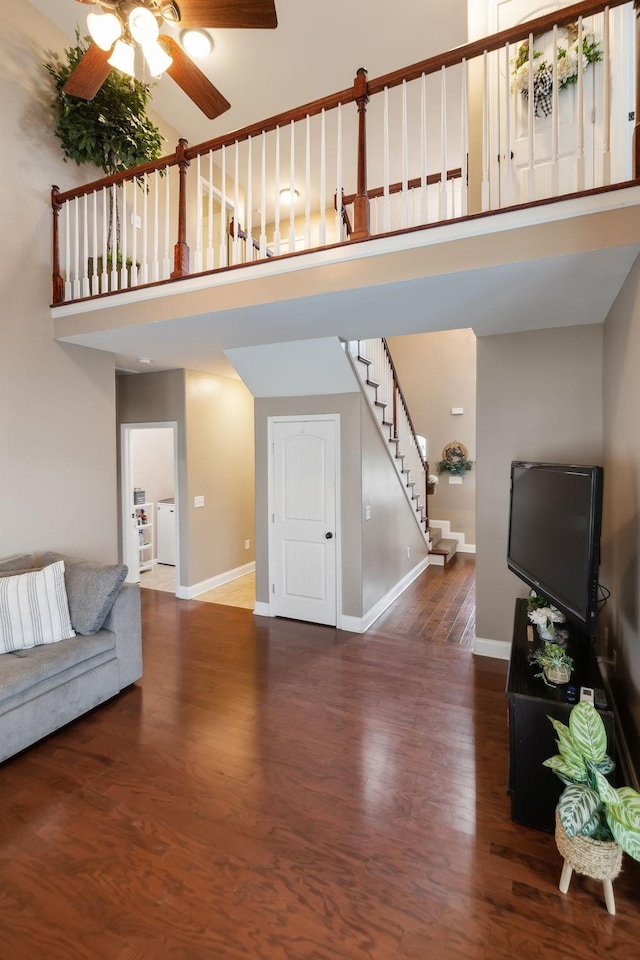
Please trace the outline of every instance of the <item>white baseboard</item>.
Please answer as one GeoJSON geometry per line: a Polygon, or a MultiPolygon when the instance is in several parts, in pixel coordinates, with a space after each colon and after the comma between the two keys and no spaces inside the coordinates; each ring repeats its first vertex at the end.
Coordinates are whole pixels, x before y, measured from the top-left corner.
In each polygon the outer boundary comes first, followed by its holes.
{"type": "Polygon", "coordinates": [[[473,651],[474,655],[483,656],[498,659],[509,660],[511,649],[511,643],[476,637],[474,638],[473,651]]]}
{"type": "Polygon", "coordinates": [[[338,628],[349,632],[362,633],[366,632],[372,625],[388,608],[429,565],[429,555],[427,555],[361,618],[340,615],[338,619],[338,628]]]}
{"type": "Polygon", "coordinates": [[[218,575],[190,586],[179,586],[176,592],[176,596],[181,599],[192,599],[210,590],[225,584],[255,571],[255,560],[240,567],[234,568],[218,575]]]}
{"type": "Polygon", "coordinates": [[[476,544],[467,544],[463,543],[458,545],[457,550],[458,553],[472,554],[476,554],[476,544]]]}
{"type": "Polygon", "coordinates": [[[255,615],[270,617],[272,616],[269,602],[255,601],[254,611],[253,611],[255,615]]]}

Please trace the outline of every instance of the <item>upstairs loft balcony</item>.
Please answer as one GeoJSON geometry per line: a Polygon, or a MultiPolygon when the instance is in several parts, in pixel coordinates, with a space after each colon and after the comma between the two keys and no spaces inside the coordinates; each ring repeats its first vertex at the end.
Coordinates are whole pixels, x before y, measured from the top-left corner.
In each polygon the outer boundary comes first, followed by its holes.
{"type": "Polygon", "coordinates": [[[367,323],[344,328],[352,303],[324,300],[308,313],[310,329],[333,311],[343,325],[314,335],[340,334],[350,339],[418,329],[407,313],[429,306],[431,329],[475,325],[474,306],[483,302],[485,322],[506,306],[504,292],[510,290],[522,322],[531,324],[547,298],[563,296],[570,322],[600,322],[618,291],[639,250],[640,138],[635,136],[635,4],[582,2],[373,80],[360,68],[351,88],[195,147],[181,140],[174,153],[154,163],[62,193],[53,187],[53,310],[56,337],[117,352],[146,353],[134,330],[164,321],[168,342],[191,324],[195,336],[204,336],[207,316],[251,308],[262,331],[274,304],[309,299],[367,289],[357,312],[367,323]]]}

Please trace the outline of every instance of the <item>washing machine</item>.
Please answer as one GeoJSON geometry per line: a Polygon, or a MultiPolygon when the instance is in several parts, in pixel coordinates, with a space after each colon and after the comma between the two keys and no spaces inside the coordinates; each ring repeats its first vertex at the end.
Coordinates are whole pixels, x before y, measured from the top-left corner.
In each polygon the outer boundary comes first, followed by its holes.
{"type": "Polygon", "coordinates": [[[176,565],[176,526],[175,497],[158,501],[157,506],[156,528],[157,546],[157,560],[158,564],[176,565]]]}

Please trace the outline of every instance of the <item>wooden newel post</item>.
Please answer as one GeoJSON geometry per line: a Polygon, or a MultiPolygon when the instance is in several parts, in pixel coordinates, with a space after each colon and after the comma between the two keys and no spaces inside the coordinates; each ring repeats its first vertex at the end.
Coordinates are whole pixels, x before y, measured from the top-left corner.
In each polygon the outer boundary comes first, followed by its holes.
{"type": "Polygon", "coordinates": [[[635,123],[633,137],[633,175],[636,179],[640,177],[640,0],[634,0],[634,5],[636,16],[636,90],[635,117],[635,123]]]}
{"type": "Polygon", "coordinates": [[[51,200],[53,217],[52,264],[53,262],[52,277],[52,304],[61,304],[64,300],[64,282],[60,272],[59,247],[59,213],[61,208],[61,204],[58,199],[59,195],[59,188],[54,184],[51,193],[51,200]]]}
{"type": "Polygon", "coordinates": [[[367,159],[366,136],[366,106],[368,102],[367,83],[367,72],[365,68],[359,68],[354,83],[354,89],[358,113],[358,144],[357,167],[357,190],[354,202],[354,224],[350,239],[361,239],[370,237],[370,203],[367,190],[367,159]]]}
{"type": "Polygon", "coordinates": [[[171,274],[171,278],[188,277],[190,268],[190,252],[186,240],[186,232],[187,210],[186,204],[187,184],[187,172],[190,162],[186,155],[186,148],[188,144],[185,138],[181,138],[176,149],[176,154],[179,176],[178,221],[178,238],[174,248],[174,269],[171,274]]]}

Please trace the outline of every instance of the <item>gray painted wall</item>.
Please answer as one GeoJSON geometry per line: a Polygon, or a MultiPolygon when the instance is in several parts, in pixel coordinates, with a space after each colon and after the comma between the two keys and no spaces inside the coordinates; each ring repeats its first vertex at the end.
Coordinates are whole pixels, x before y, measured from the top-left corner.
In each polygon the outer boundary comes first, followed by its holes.
{"type": "Polygon", "coordinates": [[[601,580],[612,592],[603,614],[603,627],[608,627],[610,648],[616,652],[616,668],[610,675],[636,771],[640,773],[640,568],[640,418],[638,414],[640,397],[640,260],[635,265],[606,321],[604,328],[604,448],[605,462],[604,505],[601,580]]]}
{"type": "Polygon", "coordinates": [[[506,561],[511,460],[523,459],[565,463],[601,464],[603,455],[602,400],[602,324],[481,338],[477,342],[477,479],[476,634],[479,638],[510,642],[512,638],[514,598],[527,595],[527,586],[507,570],[506,561]]]}

